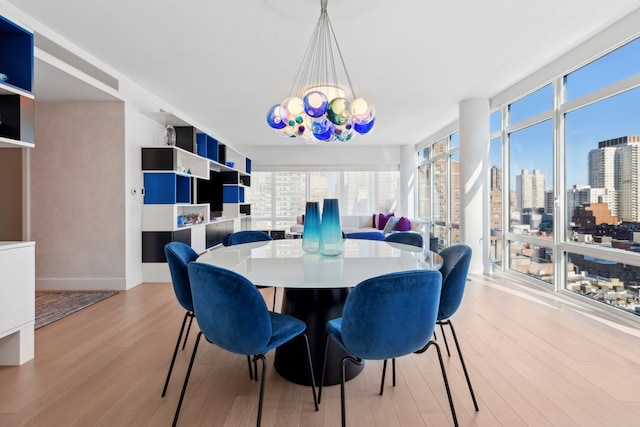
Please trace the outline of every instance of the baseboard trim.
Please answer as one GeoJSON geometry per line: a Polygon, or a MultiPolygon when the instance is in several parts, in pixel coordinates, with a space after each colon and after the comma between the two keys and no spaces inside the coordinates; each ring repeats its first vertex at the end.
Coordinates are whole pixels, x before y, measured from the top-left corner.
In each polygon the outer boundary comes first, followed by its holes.
{"type": "Polygon", "coordinates": [[[122,291],[127,289],[125,278],[36,278],[35,283],[36,290],[58,290],[81,291],[101,291],[103,290],[122,291]]]}

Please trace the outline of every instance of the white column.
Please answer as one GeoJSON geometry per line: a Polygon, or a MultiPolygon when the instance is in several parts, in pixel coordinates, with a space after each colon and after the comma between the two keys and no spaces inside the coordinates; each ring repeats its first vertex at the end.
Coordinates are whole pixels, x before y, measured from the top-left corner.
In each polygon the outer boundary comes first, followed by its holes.
{"type": "Polygon", "coordinates": [[[400,205],[399,207],[401,214],[410,217],[417,217],[416,201],[417,195],[417,153],[414,145],[401,145],[400,178],[400,205]]]}
{"type": "Polygon", "coordinates": [[[488,216],[489,204],[489,147],[490,139],[489,116],[489,103],[488,99],[472,98],[460,102],[459,107],[460,162],[461,214],[460,224],[461,232],[461,242],[471,247],[473,254],[469,273],[484,274],[490,273],[489,250],[489,220],[488,216]]]}

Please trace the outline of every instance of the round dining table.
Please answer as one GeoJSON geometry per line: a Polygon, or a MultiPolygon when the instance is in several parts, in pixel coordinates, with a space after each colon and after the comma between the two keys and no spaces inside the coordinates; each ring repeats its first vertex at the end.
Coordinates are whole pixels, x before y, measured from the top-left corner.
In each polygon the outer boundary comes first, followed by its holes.
{"type": "MultiPolygon", "coordinates": [[[[199,256],[197,262],[208,263],[233,271],[245,277],[257,286],[280,287],[285,289],[282,303],[281,312],[300,319],[306,322],[316,382],[320,382],[325,343],[327,321],[341,316],[344,303],[351,289],[366,279],[389,273],[414,270],[431,270],[440,268],[443,261],[437,253],[413,246],[383,241],[352,239],[345,239],[343,253],[336,256],[325,256],[318,253],[307,253],[302,250],[302,239],[283,239],[217,247],[199,256]]],[[[277,348],[274,364],[276,371],[287,380],[300,384],[309,385],[311,381],[306,360],[306,349],[303,340],[294,340],[277,348]]],[[[340,362],[346,353],[332,342],[328,351],[324,385],[340,384],[340,362]]],[[[362,365],[347,364],[346,379],[351,379],[363,369],[362,365]]]]}

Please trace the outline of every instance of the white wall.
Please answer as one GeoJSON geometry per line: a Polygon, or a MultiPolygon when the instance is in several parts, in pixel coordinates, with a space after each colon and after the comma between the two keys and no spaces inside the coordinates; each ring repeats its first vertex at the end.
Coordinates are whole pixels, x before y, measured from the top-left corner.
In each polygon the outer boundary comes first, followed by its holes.
{"type": "Polygon", "coordinates": [[[125,182],[124,144],[125,124],[123,102],[40,102],[36,101],[35,128],[36,147],[32,149],[30,158],[31,240],[36,240],[36,289],[125,289],[125,201],[122,190],[125,182]]]}

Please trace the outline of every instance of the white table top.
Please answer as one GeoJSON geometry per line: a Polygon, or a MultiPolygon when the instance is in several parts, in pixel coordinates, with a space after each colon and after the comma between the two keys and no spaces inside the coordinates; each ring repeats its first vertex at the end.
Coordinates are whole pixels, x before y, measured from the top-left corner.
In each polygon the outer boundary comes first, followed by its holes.
{"type": "Polygon", "coordinates": [[[201,255],[196,261],[211,264],[234,271],[248,278],[254,285],[294,288],[333,288],[352,287],[366,279],[380,275],[397,271],[438,269],[442,264],[442,259],[437,253],[412,246],[381,241],[350,239],[345,240],[344,251],[341,255],[334,257],[305,253],[302,249],[302,239],[283,239],[216,248],[201,255]]]}

